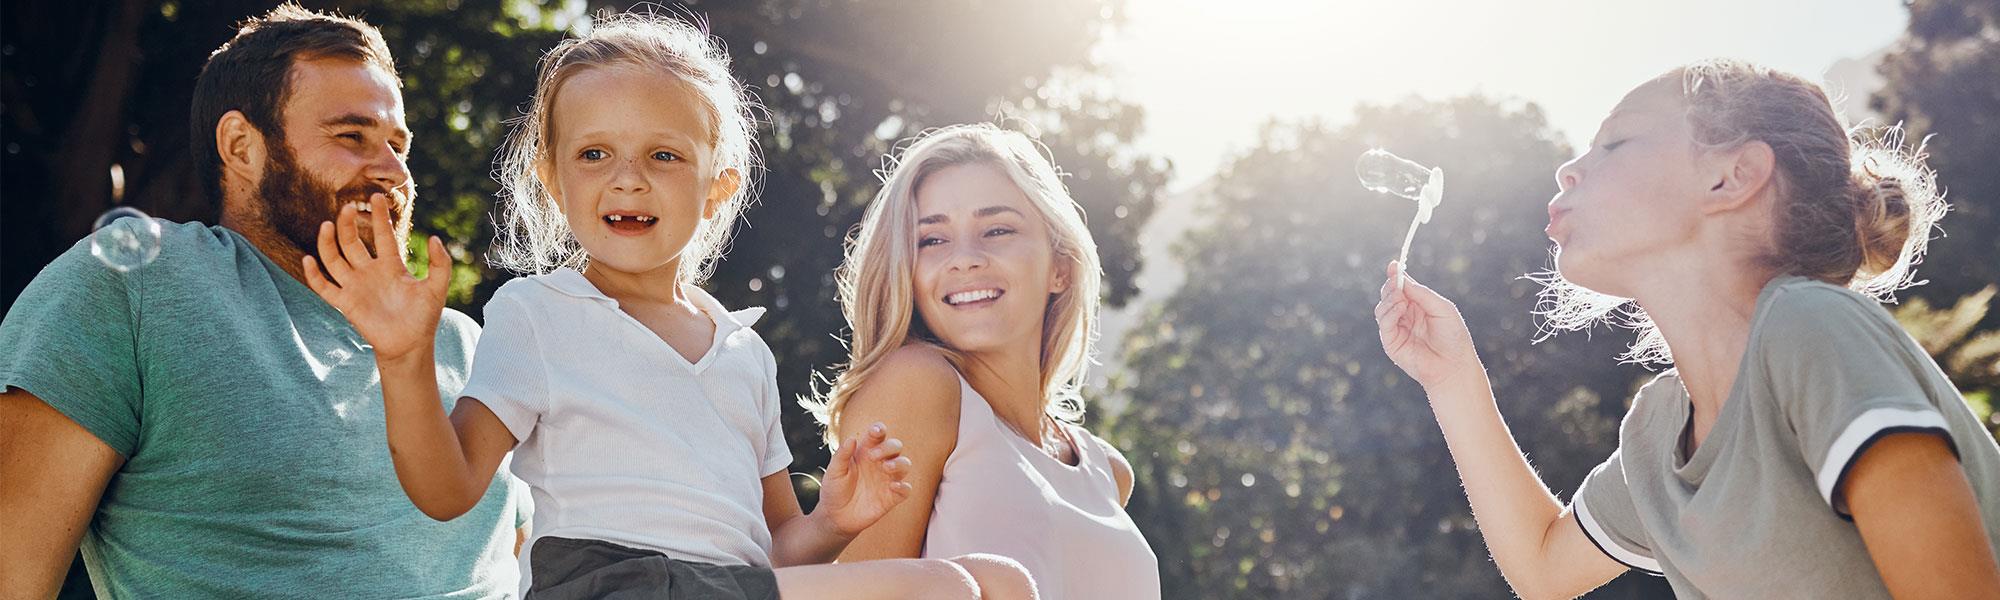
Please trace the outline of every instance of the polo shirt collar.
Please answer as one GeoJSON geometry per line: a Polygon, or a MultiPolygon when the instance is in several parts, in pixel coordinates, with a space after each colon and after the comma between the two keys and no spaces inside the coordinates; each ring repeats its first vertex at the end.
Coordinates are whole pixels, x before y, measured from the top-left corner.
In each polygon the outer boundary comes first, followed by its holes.
{"type": "Polygon", "coordinates": [[[561,267],[541,277],[535,279],[556,291],[570,296],[587,299],[595,299],[615,302],[615,300],[605,295],[583,276],[581,272],[569,267],[561,267]]]}
{"type": "Polygon", "coordinates": [[[750,307],[730,312],[714,297],[699,286],[685,285],[683,291],[698,307],[713,318],[719,326],[732,330],[750,327],[765,314],[766,309],[762,307],[750,307]]]}

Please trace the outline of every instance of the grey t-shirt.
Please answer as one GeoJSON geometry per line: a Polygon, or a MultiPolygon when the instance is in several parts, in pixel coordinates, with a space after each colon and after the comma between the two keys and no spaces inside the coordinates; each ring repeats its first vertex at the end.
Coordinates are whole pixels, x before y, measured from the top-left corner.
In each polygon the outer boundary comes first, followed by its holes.
{"type": "MultiPolygon", "coordinates": [[[[60,256],[36,277],[0,322],[0,386],[27,390],[89,431],[125,459],[105,490],[80,545],[95,590],[104,598],[482,598],[514,595],[519,574],[511,554],[525,496],[506,476],[496,478],[475,508],[451,522],[436,522],[415,509],[396,479],[388,452],[381,392],[372,352],[343,316],[236,233],[220,227],[163,222],[162,250],[155,262],[122,275],[91,257],[87,239],[60,256]]],[[[465,382],[479,328],[465,315],[447,309],[437,334],[438,387],[449,405],[465,382]]]]}
{"type": "Polygon", "coordinates": [[[1952,445],[1976,495],[1989,541],[2000,540],[2000,449],[1941,370],[1879,304],[1849,290],[1800,277],[1782,277],[1769,282],[1759,297],[1738,376],[1713,430],[1691,456],[1685,450],[1691,415],[1689,399],[1672,370],[1642,388],[1619,430],[1619,450],[1588,475],[1572,506],[1587,536],[1617,562],[1666,577],[1677,595],[1684,598],[1888,598],[1886,589],[1838,492],[1849,467],[1874,441],[1893,433],[1920,432],[1943,437],[1952,445]]]}

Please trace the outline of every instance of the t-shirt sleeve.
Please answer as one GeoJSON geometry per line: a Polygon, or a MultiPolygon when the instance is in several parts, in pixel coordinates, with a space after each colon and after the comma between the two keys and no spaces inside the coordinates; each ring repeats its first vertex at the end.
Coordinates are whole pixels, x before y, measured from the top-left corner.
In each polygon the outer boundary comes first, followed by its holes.
{"type": "Polygon", "coordinates": [[[764,379],[765,386],[761,404],[763,412],[767,415],[766,439],[763,445],[762,470],[765,477],[789,468],[793,458],[789,448],[782,422],[782,404],[776,378],[775,359],[766,348],[765,355],[765,365],[767,375],[764,379]]]}
{"type": "Polygon", "coordinates": [[[148,275],[146,268],[123,273],[110,269],[90,255],[87,238],[58,257],[32,280],[0,322],[0,390],[15,388],[29,392],[85,429],[119,454],[129,458],[137,449],[141,433],[142,373],[139,362],[137,290],[144,289],[134,280],[148,275]]]}
{"type": "Polygon", "coordinates": [[[1950,444],[1952,440],[1946,420],[1919,379],[1924,370],[1935,368],[1919,347],[1881,307],[1864,298],[1829,287],[1810,286],[1780,291],[1787,296],[1772,300],[1757,350],[1765,362],[1772,393],[1791,426],[1798,449],[1813,474],[1821,496],[1839,516],[1849,517],[1840,487],[1851,465],[1877,440],[1895,433],[1915,432],[1937,435],[1950,444]]]}
{"type": "Polygon", "coordinates": [[[1588,475],[1572,501],[1571,510],[1587,538],[1610,558],[1629,567],[1658,575],[1663,571],[1653,553],[1651,540],[1644,527],[1630,492],[1622,463],[1622,452],[1615,451],[1588,475]]]}
{"type": "Polygon", "coordinates": [[[506,426],[518,442],[525,441],[549,407],[547,368],[534,324],[526,307],[503,288],[485,306],[486,321],[473,356],[471,375],[461,395],[478,401],[494,413],[506,426]]]}

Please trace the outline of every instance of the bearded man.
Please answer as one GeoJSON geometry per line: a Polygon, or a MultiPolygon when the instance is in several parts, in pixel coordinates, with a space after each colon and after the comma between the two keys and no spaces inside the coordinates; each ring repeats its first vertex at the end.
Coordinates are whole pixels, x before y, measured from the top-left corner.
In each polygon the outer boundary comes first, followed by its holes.
{"type": "MultiPolygon", "coordinates": [[[[418,512],[397,483],[387,446],[382,398],[371,349],[342,316],[303,284],[302,258],[315,250],[319,227],[345,206],[385,195],[399,248],[370,248],[403,255],[415,189],[406,163],[411,143],[395,65],[378,30],[358,20],[308,11],[289,4],[246,22],[209,60],[197,80],[191,113],[193,159],[205,191],[222,209],[218,225],[161,222],[160,253],[152,263],[125,273],[98,263],[83,240],[40,272],[0,323],[0,532],[0,598],[46,598],[55,594],[79,549],[100,597],[171,598],[361,597],[454,598],[511,596],[518,587],[514,550],[526,495],[511,478],[497,478],[477,507],[460,519],[439,523],[418,512]]],[[[479,328],[460,312],[446,309],[436,335],[440,397],[455,400],[468,372],[479,328]]]]}

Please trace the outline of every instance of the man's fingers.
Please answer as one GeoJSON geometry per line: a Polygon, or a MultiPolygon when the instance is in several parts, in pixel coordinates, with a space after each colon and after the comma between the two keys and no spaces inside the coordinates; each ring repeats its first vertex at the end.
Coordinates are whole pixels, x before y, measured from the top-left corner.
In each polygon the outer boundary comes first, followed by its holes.
{"type": "Polygon", "coordinates": [[[357,269],[367,264],[372,257],[359,237],[358,224],[358,212],[351,206],[342,206],[336,220],[336,238],[345,259],[357,269]]]}
{"type": "Polygon", "coordinates": [[[329,280],[322,273],[319,265],[313,256],[308,255],[302,258],[302,266],[308,287],[323,297],[327,297],[330,301],[332,295],[338,292],[342,289],[329,280]]]}
{"type": "Polygon", "coordinates": [[[318,254],[317,258],[320,263],[324,265],[327,273],[338,283],[350,283],[350,275],[352,271],[352,267],[336,244],[335,225],[331,222],[322,222],[317,239],[318,254]]]}
{"type": "MultiPolygon", "coordinates": [[[[398,246],[395,239],[389,216],[390,206],[388,194],[376,193],[370,196],[370,220],[377,257],[388,257],[397,254],[398,246]]],[[[400,263],[401,256],[395,256],[400,263]]]]}
{"type": "Polygon", "coordinates": [[[440,238],[431,235],[428,242],[429,268],[426,274],[426,281],[434,295],[442,295],[448,292],[453,273],[450,256],[440,238]]]}

